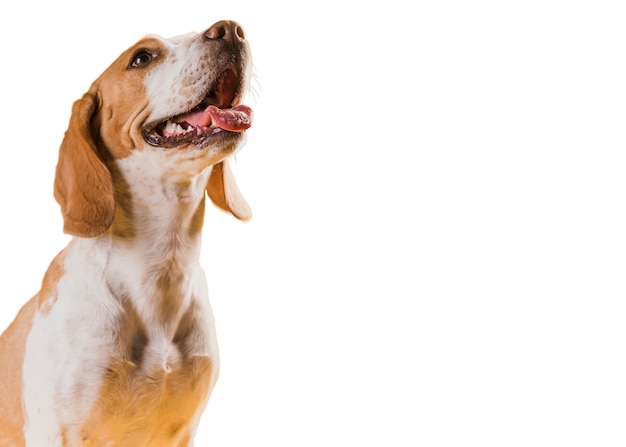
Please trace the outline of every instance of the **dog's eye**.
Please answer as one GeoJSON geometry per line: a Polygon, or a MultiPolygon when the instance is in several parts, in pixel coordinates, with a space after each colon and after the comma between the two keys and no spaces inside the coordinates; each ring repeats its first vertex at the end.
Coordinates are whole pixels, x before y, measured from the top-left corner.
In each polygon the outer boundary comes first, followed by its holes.
{"type": "Polygon", "coordinates": [[[139,68],[145,66],[155,59],[157,55],[156,53],[145,50],[139,50],[133,57],[129,65],[129,68],[139,68]]]}

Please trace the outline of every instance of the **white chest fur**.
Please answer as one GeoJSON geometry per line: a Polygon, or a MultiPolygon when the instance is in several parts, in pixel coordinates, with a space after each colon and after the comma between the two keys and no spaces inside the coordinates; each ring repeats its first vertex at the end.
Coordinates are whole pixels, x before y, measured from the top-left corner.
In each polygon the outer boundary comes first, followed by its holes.
{"type": "MultiPolygon", "coordinates": [[[[184,189],[161,189],[148,194],[151,203],[133,202],[134,212],[143,212],[142,219],[135,218],[134,238],[126,240],[111,233],[94,239],[75,238],[57,260],[62,274],[48,296],[39,298],[44,303],[34,319],[31,332],[27,340],[24,367],[24,403],[28,418],[25,436],[28,445],[64,445],[68,441],[84,443],[84,432],[95,446],[114,441],[114,445],[142,446],[144,441],[186,435],[197,421],[196,412],[203,407],[217,376],[219,365],[217,345],[204,275],[198,262],[200,234],[189,233],[188,227],[204,194],[202,187],[195,194],[193,182],[184,189]],[[159,427],[172,419],[171,412],[186,416],[169,423],[162,433],[159,427]],[[125,435],[134,427],[141,427],[136,437],[125,435]],[[184,232],[178,234],[170,228],[184,228],[184,232]],[[167,205],[171,201],[177,202],[175,207],[167,205]]],[[[133,194],[141,196],[141,188],[155,188],[149,176],[133,187],[133,194]]],[[[202,175],[199,184],[206,183],[207,175],[202,175]]]]}

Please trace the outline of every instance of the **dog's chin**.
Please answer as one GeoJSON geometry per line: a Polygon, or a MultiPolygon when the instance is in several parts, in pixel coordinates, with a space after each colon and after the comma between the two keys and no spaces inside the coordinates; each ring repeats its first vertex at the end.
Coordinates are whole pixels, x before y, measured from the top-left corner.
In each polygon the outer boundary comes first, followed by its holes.
{"type": "Polygon", "coordinates": [[[182,149],[188,151],[201,151],[206,153],[211,158],[216,157],[221,160],[235,154],[241,148],[245,145],[246,139],[246,134],[224,131],[220,131],[215,133],[210,137],[201,142],[188,145],[178,146],[182,149]]]}

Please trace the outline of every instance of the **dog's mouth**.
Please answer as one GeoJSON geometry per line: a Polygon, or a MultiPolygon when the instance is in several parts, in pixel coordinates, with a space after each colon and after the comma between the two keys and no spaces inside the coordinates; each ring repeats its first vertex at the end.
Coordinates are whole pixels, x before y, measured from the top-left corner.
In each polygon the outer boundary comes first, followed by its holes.
{"type": "Polygon", "coordinates": [[[173,147],[185,144],[193,144],[200,145],[212,136],[222,131],[237,132],[243,132],[252,125],[252,109],[245,105],[238,104],[239,100],[240,80],[237,72],[229,67],[218,79],[198,105],[189,111],[169,118],[154,125],[147,126],[144,130],[144,138],[150,145],[162,147],[173,147]]]}

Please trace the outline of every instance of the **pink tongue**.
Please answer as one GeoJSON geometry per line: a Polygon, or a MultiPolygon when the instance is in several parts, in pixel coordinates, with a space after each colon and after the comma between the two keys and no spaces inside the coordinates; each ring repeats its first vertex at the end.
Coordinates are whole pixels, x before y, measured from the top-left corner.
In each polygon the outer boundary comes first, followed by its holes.
{"type": "Polygon", "coordinates": [[[206,109],[205,113],[208,113],[212,119],[213,123],[212,124],[226,130],[236,132],[243,131],[249,128],[252,123],[252,111],[250,107],[244,105],[240,105],[229,109],[219,109],[218,107],[211,105],[206,109]]]}
{"type": "Polygon", "coordinates": [[[184,121],[193,126],[208,127],[212,125],[229,131],[238,132],[244,131],[250,127],[252,123],[252,109],[244,105],[240,105],[233,108],[227,108],[221,109],[213,105],[209,105],[204,111],[197,112],[181,117],[178,122],[184,121]]]}

